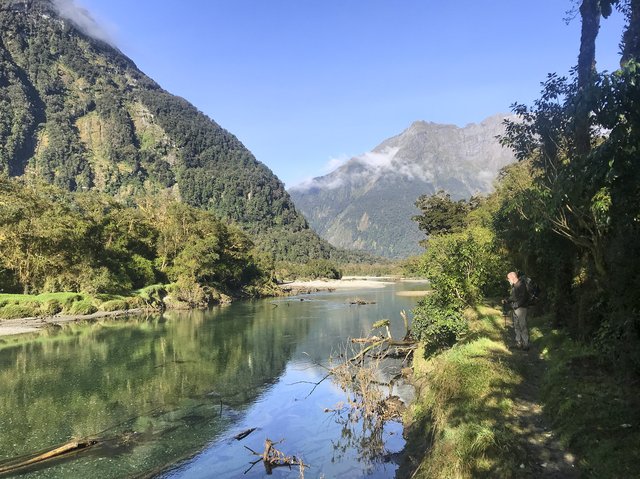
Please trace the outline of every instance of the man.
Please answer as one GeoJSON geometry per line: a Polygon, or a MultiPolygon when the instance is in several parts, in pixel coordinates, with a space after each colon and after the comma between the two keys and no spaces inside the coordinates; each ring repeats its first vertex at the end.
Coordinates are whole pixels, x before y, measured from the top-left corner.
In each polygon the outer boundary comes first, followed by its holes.
{"type": "Polygon", "coordinates": [[[525,284],[518,273],[514,272],[508,272],[507,279],[511,285],[511,292],[508,301],[513,311],[513,319],[516,343],[516,347],[525,350],[529,350],[529,337],[526,320],[527,316],[527,306],[529,299],[527,289],[525,284]]]}

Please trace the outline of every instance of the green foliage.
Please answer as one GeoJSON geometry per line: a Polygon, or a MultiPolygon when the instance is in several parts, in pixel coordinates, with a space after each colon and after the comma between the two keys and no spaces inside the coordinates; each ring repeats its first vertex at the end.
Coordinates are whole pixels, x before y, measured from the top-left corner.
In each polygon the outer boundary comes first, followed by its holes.
{"type": "MultiPolygon", "coordinates": [[[[271,280],[273,264],[256,254],[248,237],[234,226],[225,224],[212,214],[168,199],[144,198],[137,207],[126,206],[95,193],[67,193],[54,187],[0,176],[0,247],[3,252],[0,265],[12,278],[8,285],[14,283],[25,293],[68,291],[83,291],[90,294],[127,294],[133,289],[155,284],[158,278],[192,284],[194,288],[210,286],[227,293],[235,293],[250,285],[257,287],[271,280]]],[[[67,298],[63,307],[68,311],[74,299],[67,298]]],[[[150,303],[158,304],[158,297],[149,298],[150,303]]],[[[315,266],[330,269],[326,264],[320,262],[315,266]]]]}
{"type": "Polygon", "coordinates": [[[430,281],[437,294],[443,298],[444,303],[453,305],[459,309],[476,303],[485,295],[495,294],[505,273],[506,266],[501,252],[496,243],[495,237],[491,230],[478,226],[471,226],[460,232],[434,236],[429,240],[427,250],[422,259],[422,272],[430,281]]]}
{"type": "Polygon", "coordinates": [[[276,278],[281,281],[296,279],[340,279],[342,276],[341,266],[330,260],[318,259],[314,259],[304,264],[288,262],[278,262],[276,265],[276,278]]]}
{"type": "Polygon", "coordinates": [[[87,299],[82,299],[84,300],[74,302],[69,309],[69,314],[76,315],[88,315],[96,312],[97,308],[92,304],[91,300],[87,299]]]}
{"type": "Polygon", "coordinates": [[[113,299],[115,300],[110,300],[103,303],[99,305],[99,310],[109,312],[116,311],[120,311],[129,309],[130,305],[126,300],[120,299],[113,299]]]}
{"type": "Polygon", "coordinates": [[[45,315],[52,316],[60,313],[63,309],[62,305],[59,300],[55,299],[51,299],[44,302],[41,307],[41,313],[45,315]]]}
{"type": "Polygon", "coordinates": [[[575,337],[596,338],[613,360],[638,364],[635,353],[640,343],[640,299],[635,295],[621,293],[639,288],[640,248],[633,240],[640,232],[640,175],[636,160],[640,145],[640,121],[634,113],[640,106],[637,91],[640,74],[637,63],[631,59],[619,71],[594,76],[588,88],[578,89],[575,81],[551,75],[545,84],[541,97],[532,107],[516,105],[515,110],[522,118],[522,122],[509,124],[504,141],[526,162],[507,171],[497,188],[501,203],[495,218],[494,226],[513,262],[545,284],[548,304],[555,317],[564,322],[575,337]],[[590,147],[586,151],[576,143],[579,129],[575,106],[581,103],[592,111],[588,118],[591,130],[590,147]]]}
{"type": "Polygon", "coordinates": [[[19,303],[17,304],[7,304],[0,308],[0,319],[22,318],[29,317],[37,317],[40,313],[40,309],[37,304],[29,303],[19,303]]]}
{"type": "Polygon", "coordinates": [[[466,222],[466,217],[471,208],[471,203],[464,200],[455,201],[451,200],[450,195],[442,190],[440,190],[432,195],[421,195],[415,203],[416,207],[421,210],[421,214],[412,217],[412,220],[418,223],[418,227],[429,237],[433,235],[443,234],[457,231],[463,228],[466,222]]]}
{"type": "Polygon", "coordinates": [[[420,340],[424,346],[424,351],[426,356],[431,356],[451,347],[464,337],[468,330],[468,323],[460,310],[453,305],[445,305],[439,299],[436,293],[425,297],[414,310],[414,318],[412,327],[412,331],[416,338],[420,340]]]}

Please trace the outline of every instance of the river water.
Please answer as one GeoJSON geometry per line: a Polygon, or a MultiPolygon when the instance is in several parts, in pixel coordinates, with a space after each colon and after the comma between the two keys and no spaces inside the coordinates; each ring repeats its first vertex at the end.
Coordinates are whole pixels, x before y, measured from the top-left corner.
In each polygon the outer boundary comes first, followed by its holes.
{"type": "MultiPolygon", "coordinates": [[[[403,291],[424,289],[424,284],[398,282],[375,288],[318,293],[293,297],[240,302],[207,311],[176,312],[87,324],[72,324],[31,337],[0,337],[0,471],[8,459],[25,458],[80,438],[98,438],[98,444],[75,455],[20,470],[19,478],[120,478],[139,477],[206,478],[266,477],[261,462],[245,473],[256,458],[247,448],[262,452],[265,439],[282,442],[276,446],[279,450],[302,458],[311,467],[305,471],[305,478],[394,478],[396,455],[404,447],[401,424],[388,422],[382,431],[383,451],[371,451],[372,438],[360,422],[351,423],[342,416],[327,411],[346,399],[344,393],[330,378],[318,383],[325,376],[330,357],[342,352],[348,338],[368,335],[374,321],[390,318],[394,338],[405,334],[400,310],[412,310],[418,298],[401,295],[403,291]],[[233,436],[253,427],[255,431],[239,441],[233,436]],[[355,297],[376,303],[365,305],[348,304],[355,297]]],[[[273,477],[298,478],[299,471],[280,468],[273,471],[273,477]]]]}

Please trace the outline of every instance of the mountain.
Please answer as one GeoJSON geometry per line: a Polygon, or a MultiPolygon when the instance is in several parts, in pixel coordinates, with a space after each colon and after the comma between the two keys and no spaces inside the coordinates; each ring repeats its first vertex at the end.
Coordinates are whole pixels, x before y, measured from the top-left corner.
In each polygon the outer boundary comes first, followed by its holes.
{"type": "Polygon", "coordinates": [[[282,182],[235,137],[186,101],[167,92],[137,68],[134,62],[108,43],[88,14],[65,0],[0,0],[0,172],[13,176],[38,177],[71,191],[97,190],[128,203],[138,195],[169,195],[190,205],[215,212],[219,217],[236,222],[255,237],[264,250],[273,252],[278,259],[301,260],[330,257],[337,252],[310,229],[305,219],[296,209],[282,182]]]}
{"type": "Polygon", "coordinates": [[[289,191],[296,205],[303,213],[317,232],[335,246],[343,248],[353,248],[392,258],[400,258],[421,252],[418,241],[425,237],[410,218],[419,212],[413,204],[421,194],[432,194],[441,189],[445,190],[455,199],[468,198],[475,194],[489,192],[500,168],[516,160],[511,151],[501,147],[495,136],[504,132],[503,121],[506,115],[494,115],[477,124],[470,124],[464,127],[420,121],[415,122],[402,133],[384,141],[370,152],[353,158],[332,172],[292,188],[289,191]]]}

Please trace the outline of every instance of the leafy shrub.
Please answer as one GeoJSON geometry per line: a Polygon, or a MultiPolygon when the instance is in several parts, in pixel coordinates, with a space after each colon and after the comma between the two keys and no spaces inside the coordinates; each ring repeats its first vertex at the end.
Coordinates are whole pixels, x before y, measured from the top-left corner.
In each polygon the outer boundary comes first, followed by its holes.
{"type": "Polygon", "coordinates": [[[144,303],[139,306],[147,305],[153,307],[162,307],[163,303],[163,298],[167,295],[167,291],[164,285],[152,285],[138,291],[138,295],[137,298],[144,303]]]}
{"type": "Polygon", "coordinates": [[[66,313],[69,313],[75,303],[83,300],[84,299],[82,295],[78,294],[74,295],[71,295],[66,298],[65,299],[62,305],[62,311],[66,313]]]}
{"type": "Polygon", "coordinates": [[[55,299],[51,299],[44,302],[40,307],[42,314],[49,315],[54,315],[60,313],[63,309],[63,307],[59,300],[55,299]]]}
{"type": "Polygon", "coordinates": [[[78,281],[80,290],[93,295],[101,293],[106,294],[121,294],[131,290],[132,285],[130,279],[121,269],[114,267],[113,270],[105,267],[98,267],[87,271],[83,271],[80,275],[78,281]]]}
{"type": "Polygon", "coordinates": [[[38,316],[40,313],[40,308],[33,303],[29,302],[30,303],[12,304],[8,304],[1,308],[0,309],[0,319],[4,319],[21,318],[38,316]]]}
{"type": "Polygon", "coordinates": [[[415,336],[424,343],[425,351],[425,356],[430,356],[451,347],[457,342],[468,332],[468,324],[462,313],[456,307],[440,305],[434,296],[427,296],[414,311],[413,330],[415,336]]]}
{"type": "Polygon", "coordinates": [[[177,303],[173,307],[181,307],[180,303],[181,303],[191,308],[196,307],[204,307],[210,304],[212,298],[210,292],[195,281],[184,278],[179,278],[178,281],[168,286],[170,294],[177,303]]]}
{"type": "Polygon", "coordinates": [[[342,273],[334,263],[328,260],[320,259],[310,260],[305,266],[304,271],[304,276],[315,279],[318,278],[335,279],[339,279],[342,277],[342,273]]]}
{"type": "Polygon", "coordinates": [[[152,261],[144,257],[137,254],[133,254],[130,263],[126,265],[128,275],[131,279],[134,288],[138,288],[155,283],[155,271],[152,261]]]}
{"type": "Polygon", "coordinates": [[[110,300],[103,303],[99,306],[100,310],[108,312],[116,311],[125,310],[129,309],[129,305],[126,300],[118,299],[110,300]]]}
{"type": "Polygon", "coordinates": [[[74,302],[70,308],[69,313],[73,315],[88,315],[96,312],[97,308],[89,300],[83,299],[84,300],[74,302]]]}

